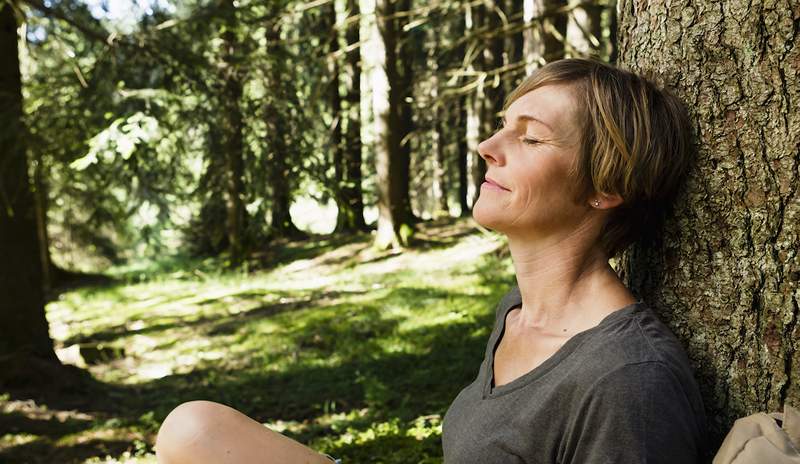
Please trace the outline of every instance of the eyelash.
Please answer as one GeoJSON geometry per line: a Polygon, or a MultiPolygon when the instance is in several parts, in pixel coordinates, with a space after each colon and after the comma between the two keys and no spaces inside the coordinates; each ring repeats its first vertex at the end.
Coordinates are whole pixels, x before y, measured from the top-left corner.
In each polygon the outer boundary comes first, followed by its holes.
{"type": "MultiPolygon", "coordinates": [[[[535,139],[529,138],[523,138],[522,141],[525,144],[530,146],[534,146],[542,142],[539,142],[541,141],[535,139]]],[[[499,120],[501,121],[498,121],[498,126],[496,130],[496,132],[498,132],[506,127],[503,120],[499,120]]]]}

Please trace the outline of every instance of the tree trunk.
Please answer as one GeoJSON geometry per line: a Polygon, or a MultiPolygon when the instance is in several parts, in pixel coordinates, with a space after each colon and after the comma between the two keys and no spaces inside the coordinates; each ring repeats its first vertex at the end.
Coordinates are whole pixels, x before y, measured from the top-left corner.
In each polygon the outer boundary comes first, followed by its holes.
{"type": "MultiPolygon", "coordinates": [[[[408,21],[408,17],[398,17],[392,21],[392,38],[387,39],[387,44],[392,43],[395,51],[393,58],[391,53],[387,53],[387,61],[391,60],[394,66],[386,66],[390,84],[390,108],[397,110],[396,143],[398,152],[397,157],[396,170],[398,178],[397,186],[401,211],[401,222],[408,225],[414,223],[417,219],[412,212],[409,188],[410,182],[411,146],[410,136],[414,130],[414,126],[412,106],[414,78],[413,67],[414,57],[416,53],[415,44],[410,33],[403,34],[403,27],[408,21]]],[[[379,3],[386,1],[387,11],[391,10],[393,14],[411,11],[411,0],[379,0],[379,3]]],[[[403,242],[408,239],[403,236],[403,242]]]]}
{"type": "Polygon", "coordinates": [[[447,112],[443,107],[438,106],[436,111],[433,132],[434,157],[433,158],[433,184],[434,198],[436,204],[433,216],[435,218],[449,216],[448,193],[449,189],[446,164],[447,160],[446,149],[446,139],[444,135],[444,126],[442,121],[446,118],[447,112]]]}
{"type": "Polygon", "coordinates": [[[443,85],[440,74],[446,66],[440,62],[442,54],[442,46],[445,41],[449,41],[452,34],[450,21],[446,20],[439,31],[432,27],[426,30],[425,40],[429,45],[426,52],[427,69],[431,71],[430,84],[431,118],[430,125],[432,173],[431,180],[432,216],[436,218],[449,216],[448,194],[449,190],[447,171],[447,139],[443,122],[447,120],[450,111],[440,102],[440,91],[443,85]]]}
{"type": "MultiPolygon", "coordinates": [[[[482,100],[481,131],[481,139],[485,139],[491,136],[498,126],[499,114],[502,110],[505,96],[505,87],[500,74],[496,74],[488,81],[484,91],[485,96],[482,100]]],[[[506,64],[504,55],[505,39],[502,35],[491,38],[488,46],[484,48],[482,68],[487,72],[491,72],[501,68],[506,64]]],[[[495,0],[486,0],[483,9],[483,20],[489,31],[498,31],[503,25],[501,19],[503,13],[502,2],[495,0]]],[[[477,180],[479,189],[484,180],[483,175],[477,180]]]]}
{"type": "MultiPolygon", "coordinates": [[[[20,381],[19,375],[27,375],[25,369],[19,369],[32,359],[35,363],[60,364],[53,350],[53,342],[49,335],[44,306],[40,252],[37,234],[34,199],[29,182],[25,135],[22,119],[23,113],[20,70],[17,45],[18,41],[16,15],[8,2],[0,5],[0,109],[0,209],[0,306],[0,384],[20,381]]],[[[29,364],[28,369],[36,367],[29,364]]]]}
{"type": "Polygon", "coordinates": [[[370,71],[374,120],[376,169],[378,190],[378,220],[375,246],[380,249],[405,247],[412,230],[410,226],[411,218],[408,194],[409,168],[408,143],[404,138],[408,129],[404,108],[409,104],[403,100],[409,89],[402,87],[404,77],[398,69],[398,42],[400,38],[399,20],[391,17],[398,10],[389,0],[362,0],[361,9],[363,15],[377,15],[369,36],[369,52],[364,53],[365,65],[370,71]]]}
{"type": "Polygon", "coordinates": [[[224,134],[220,124],[210,126],[207,136],[208,161],[205,170],[198,183],[197,191],[202,193],[203,203],[198,215],[189,230],[189,242],[193,253],[216,255],[230,249],[228,229],[228,216],[226,159],[223,140],[224,134]]]}
{"type": "Polygon", "coordinates": [[[611,0],[608,12],[608,29],[609,33],[606,48],[609,63],[616,64],[618,57],[618,9],[616,0],[611,0]]]}
{"type": "Polygon", "coordinates": [[[530,74],[534,71],[548,62],[564,58],[564,40],[567,24],[565,15],[555,17],[543,17],[543,15],[556,9],[566,6],[567,2],[563,0],[523,0],[523,19],[527,26],[523,34],[523,51],[526,62],[526,73],[530,74]]]}
{"type": "Polygon", "coordinates": [[[602,31],[601,14],[603,10],[602,6],[595,4],[584,4],[571,10],[567,19],[568,23],[566,33],[567,56],[574,57],[586,57],[599,58],[602,52],[602,31]]]}
{"type": "Polygon", "coordinates": [[[49,293],[53,285],[52,271],[53,267],[49,247],[50,242],[47,227],[47,191],[46,187],[43,160],[41,153],[37,153],[33,170],[34,180],[33,178],[35,213],[37,230],[37,237],[39,245],[39,256],[42,272],[42,288],[45,293],[49,293]]]}
{"type": "Polygon", "coordinates": [[[330,77],[329,88],[329,101],[331,114],[333,118],[331,128],[331,160],[334,170],[333,187],[334,197],[339,213],[337,217],[337,231],[341,227],[339,223],[343,216],[342,212],[346,207],[342,193],[342,185],[344,181],[343,164],[343,123],[342,100],[340,92],[340,68],[337,53],[340,49],[339,42],[340,31],[338,29],[336,5],[342,3],[333,1],[324,9],[326,17],[322,18],[320,25],[321,29],[329,31],[328,57],[327,72],[330,77]]]}
{"type": "MultiPolygon", "coordinates": [[[[509,73],[508,77],[504,79],[504,94],[509,95],[521,80],[520,76],[524,76],[524,69],[518,70],[512,66],[523,63],[524,34],[520,31],[515,33],[507,33],[505,39],[505,47],[508,65],[512,67],[513,71],[509,73]]],[[[523,10],[524,2],[517,0],[507,0],[505,9],[509,22],[514,24],[518,21],[522,21],[524,11],[523,10]]]]}
{"type": "MultiPolygon", "coordinates": [[[[363,197],[361,185],[362,181],[361,167],[362,159],[360,104],[361,95],[360,90],[361,71],[358,51],[349,50],[346,55],[344,62],[343,85],[345,94],[344,101],[345,105],[341,112],[340,120],[343,125],[344,143],[342,158],[342,168],[343,176],[339,189],[340,198],[337,203],[338,209],[336,232],[349,232],[365,230],[366,226],[363,215],[363,197]]],[[[345,28],[345,36],[347,47],[354,46],[359,42],[359,21],[353,21],[345,28]]],[[[359,17],[358,0],[347,0],[347,10],[344,16],[348,18],[359,17]]]]}
{"type": "MultiPolygon", "coordinates": [[[[470,213],[470,195],[469,169],[470,147],[468,139],[468,131],[467,126],[470,101],[468,94],[459,94],[456,98],[452,114],[455,119],[455,126],[453,132],[455,148],[457,179],[457,195],[461,217],[467,217],[470,213]]],[[[451,40],[457,40],[462,37],[473,32],[470,7],[466,6],[464,20],[459,20],[453,23],[451,33],[447,39],[451,40]]],[[[457,57],[456,64],[460,67],[461,63],[469,48],[463,40],[456,48],[453,55],[457,57]]],[[[473,64],[467,63],[468,70],[474,70],[473,64]]],[[[458,84],[464,84],[462,79],[458,84]]]]}
{"type": "Polygon", "coordinates": [[[246,228],[246,211],[244,202],[243,122],[240,103],[242,95],[242,79],[237,61],[238,43],[236,35],[237,23],[235,6],[233,0],[227,0],[224,5],[225,31],[222,35],[223,45],[222,59],[223,95],[221,99],[224,107],[223,112],[224,149],[226,178],[226,206],[227,216],[226,220],[232,265],[237,266],[244,258],[244,232],[246,228]]]}
{"type": "MultiPolygon", "coordinates": [[[[485,179],[486,169],[485,160],[478,154],[477,147],[481,140],[486,139],[492,135],[498,126],[499,114],[503,107],[504,93],[504,87],[500,74],[495,74],[483,83],[474,96],[474,102],[475,106],[472,124],[478,123],[477,138],[475,138],[474,130],[469,134],[474,160],[471,171],[474,184],[474,192],[473,202],[478,199],[481,186],[485,179]]],[[[501,18],[502,10],[502,4],[495,0],[484,0],[484,3],[473,10],[473,26],[479,30],[485,28],[489,31],[498,31],[502,26],[501,18]]],[[[489,43],[484,46],[478,66],[483,71],[487,73],[504,67],[504,50],[505,40],[503,36],[499,35],[488,39],[489,43]]]]}
{"type": "MultiPolygon", "coordinates": [[[[288,181],[289,171],[289,166],[286,162],[285,156],[286,150],[286,145],[284,141],[283,143],[276,144],[271,163],[272,166],[271,181],[273,195],[271,213],[271,231],[274,236],[292,238],[301,238],[306,235],[293,224],[290,214],[290,209],[292,198],[288,181]]],[[[283,125],[279,123],[276,127],[282,127],[283,125]]],[[[283,138],[279,133],[277,139],[283,138]]]]}
{"type": "Polygon", "coordinates": [[[780,411],[785,403],[800,404],[800,353],[798,349],[800,306],[800,198],[797,194],[800,183],[800,58],[798,10],[788,3],[736,1],[718,2],[708,0],[646,3],[628,0],[619,1],[620,62],[639,73],[654,72],[687,103],[695,127],[698,147],[697,160],[673,213],[667,217],[659,244],[636,243],[622,258],[620,271],[632,289],[658,310],[687,347],[701,385],[716,446],[736,418],[758,411],[780,411]]]}
{"type": "Polygon", "coordinates": [[[470,213],[470,205],[468,196],[469,190],[468,161],[470,153],[468,139],[467,135],[468,131],[467,127],[469,98],[468,96],[460,96],[458,99],[457,109],[458,113],[457,136],[457,153],[458,157],[457,161],[458,171],[458,196],[461,216],[466,218],[470,213]]]}
{"type": "MultiPolygon", "coordinates": [[[[466,163],[468,180],[467,187],[467,196],[470,207],[476,202],[486,171],[485,163],[478,153],[478,146],[481,140],[481,115],[485,98],[484,88],[486,84],[482,79],[475,91],[468,94],[465,99],[466,120],[465,124],[466,132],[465,136],[467,156],[466,163]]],[[[465,11],[465,30],[467,35],[474,34],[475,30],[480,30],[483,23],[483,9],[479,6],[467,5],[465,11]]],[[[483,54],[480,54],[475,60],[470,62],[467,67],[468,74],[472,74],[476,71],[483,70],[483,54]]]]}
{"type": "MultiPolygon", "coordinates": [[[[269,174],[271,190],[271,210],[270,235],[276,237],[282,237],[294,239],[306,238],[306,234],[295,226],[291,219],[290,210],[293,198],[292,167],[291,162],[298,158],[287,139],[290,129],[285,116],[274,107],[264,112],[269,118],[266,122],[268,129],[269,145],[271,149],[269,168],[269,174]]],[[[266,105],[273,105],[276,98],[289,99],[284,86],[289,74],[285,67],[285,60],[277,59],[269,65],[268,76],[270,88],[278,94],[271,99],[265,99],[266,105]]],[[[282,47],[280,31],[277,27],[269,25],[267,35],[267,47],[282,47]]],[[[273,56],[277,57],[283,55],[276,48],[273,56]]]]}
{"type": "MultiPolygon", "coordinates": [[[[287,159],[291,159],[285,136],[288,132],[288,126],[282,117],[276,117],[269,127],[275,127],[274,136],[271,144],[273,148],[270,165],[270,184],[272,188],[271,217],[270,227],[272,236],[296,239],[305,238],[306,234],[295,226],[291,218],[290,211],[292,200],[292,185],[290,184],[291,170],[287,159]]],[[[279,115],[272,111],[272,114],[279,115]]]]}

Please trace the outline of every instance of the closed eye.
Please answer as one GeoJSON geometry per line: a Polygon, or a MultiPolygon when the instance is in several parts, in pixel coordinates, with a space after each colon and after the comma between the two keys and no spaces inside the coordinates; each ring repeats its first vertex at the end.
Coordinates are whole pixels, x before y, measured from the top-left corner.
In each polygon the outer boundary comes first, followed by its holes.
{"type": "Polygon", "coordinates": [[[540,143],[540,141],[535,139],[529,138],[525,138],[522,140],[524,144],[531,145],[535,145],[539,143],[540,143]]]}

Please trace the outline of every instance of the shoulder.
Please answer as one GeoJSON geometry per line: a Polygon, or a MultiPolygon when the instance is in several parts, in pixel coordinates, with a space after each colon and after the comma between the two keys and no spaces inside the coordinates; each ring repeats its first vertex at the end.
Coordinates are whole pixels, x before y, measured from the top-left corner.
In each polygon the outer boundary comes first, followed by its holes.
{"type": "Polygon", "coordinates": [[[662,397],[666,394],[680,396],[683,389],[682,382],[670,367],[659,361],[649,360],[618,365],[597,377],[590,383],[583,396],[585,402],[590,402],[596,399],[600,399],[607,404],[616,397],[628,404],[655,396],[662,397]]]}
{"type": "Polygon", "coordinates": [[[580,389],[579,416],[616,418],[625,421],[618,416],[634,413],[639,426],[648,429],[666,429],[683,437],[702,437],[706,427],[703,401],[688,357],[680,342],[671,331],[646,304],[640,303],[630,314],[605,327],[588,344],[586,353],[593,352],[597,362],[594,368],[583,377],[585,387],[580,389]]]}
{"type": "Polygon", "coordinates": [[[602,462],[695,463],[704,445],[705,423],[702,413],[698,415],[685,391],[685,387],[670,367],[659,361],[643,361],[620,365],[595,379],[585,391],[583,396],[573,409],[564,439],[562,452],[567,458],[561,462],[587,462],[604,455],[602,462]]]}
{"type": "Polygon", "coordinates": [[[581,393],[585,397],[602,393],[626,392],[627,397],[670,394],[698,416],[703,414],[703,406],[700,394],[689,359],[682,345],[669,328],[657,318],[654,312],[643,303],[639,303],[630,313],[603,327],[581,348],[592,360],[583,377],[584,386],[581,393]]]}
{"type": "Polygon", "coordinates": [[[640,302],[608,323],[602,323],[596,332],[586,344],[586,348],[591,351],[602,366],[602,372],[610,372],[626,366],[640,366],[639,369],[651,369],[657,365],[670,370],[690,370],[689,360],[682,345],[666,324],[660,321],[653,311],[644,302],[640,302]]]}
{"type": "Polygon", "coordinates": [[[649,425],[645,428],[657,429],[679,425],[687,432],[698,433],[705,427],[703,409],[698,389],[693,381],[689,383],[678,375],[673,367],[659,361],[643,361],[619,366],[596,379],[584,393],[579,407],[586,413],[600,413],[599,417],[616,417],[633,413],[640,423],[649,425]],[[661,422],[661,426],[653,425],[661,422]]]}

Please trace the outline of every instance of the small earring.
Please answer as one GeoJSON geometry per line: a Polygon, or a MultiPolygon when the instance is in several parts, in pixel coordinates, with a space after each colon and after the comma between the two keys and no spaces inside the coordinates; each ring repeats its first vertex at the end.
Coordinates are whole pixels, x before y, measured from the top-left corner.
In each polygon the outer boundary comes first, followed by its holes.
{"type": "Polygon", "coordinates": [[[594,207],[599,207],[600,203],[598,200],[595,200],[593,203],[594,207]]]}

